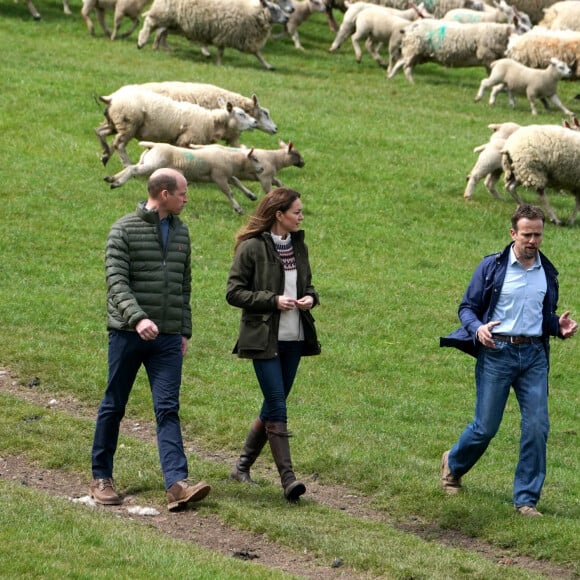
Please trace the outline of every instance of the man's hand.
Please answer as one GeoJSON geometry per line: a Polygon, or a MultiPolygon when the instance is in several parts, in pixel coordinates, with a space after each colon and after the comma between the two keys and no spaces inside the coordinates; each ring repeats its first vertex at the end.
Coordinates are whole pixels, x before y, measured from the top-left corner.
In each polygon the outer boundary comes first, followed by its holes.
{"type": "Polygon", "coordinates": [[[158,337],[159,331],[157,325],[153,321],[149,319],[143,319],[138,322],[136,326],[136,330],[142,340],[147,341],[153,340],[158,337]]]}
{"type": "Polygon", "coordinates": [[[578,323],[569,317],[571,312],[567,311],[560,316],[559,321],[559,326],[561,335],[565,338],[572,337],[577,331],[578,327],[578,323]]]}

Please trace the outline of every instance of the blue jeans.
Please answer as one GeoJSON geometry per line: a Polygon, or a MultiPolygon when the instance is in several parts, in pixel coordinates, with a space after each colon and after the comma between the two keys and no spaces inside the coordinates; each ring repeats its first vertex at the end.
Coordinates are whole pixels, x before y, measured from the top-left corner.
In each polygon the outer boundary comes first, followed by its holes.
{"type": "Polygon", "coordinates": [[[513,502],[515,506],[535,506],[539,500],[546,473],[546,446],[549,429],[548,406],[548,367],[545,349],[541,343],[522,344],[518,345],[496,341],[496,348],[482,347],[477,360],[475,373],[476,381],[476,399],[475,418],[466,428],[449,453],[449,469],[454,476],[460,477],[469,471],[484,453],[500,426],[511,386],[512,385],[520,407],[521,421],[520,450],[514,479],[513,502]]]}
{"type": "Polygon", "coordinates": [[[119,429],[134,382],[141,365],[145,367],[150,384],[157,426],[157,440],[159,454],[166,490],[174,483],[187,477],[188,467],[183,445],[179,417],[179,396],[183,356],[181,352],[181,335],[160,334],[154,341],[143,341],[136,332],[109,331],[108,357],[109,363],[108,384],[98,412],[92,450],[92,470],[94,478],[108,478],[113,476],[113,459],[118,443],[119,429]]]}
{"type": "Polygon", "coordinates": [[[280,341],[278,345],[278,356],[271,359],[254,359],[253,363],[255,372],[264,397],[259,419],[265,422],[280,422],[287,423],[286,400],[291,390],[301,358],[303,347],[303,341],[280,341]]]}

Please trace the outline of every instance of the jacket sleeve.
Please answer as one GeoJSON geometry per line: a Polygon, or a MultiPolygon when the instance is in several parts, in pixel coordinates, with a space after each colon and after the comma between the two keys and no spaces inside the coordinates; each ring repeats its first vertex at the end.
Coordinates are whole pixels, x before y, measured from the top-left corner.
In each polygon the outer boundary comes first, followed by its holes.
{"type": "Polygon", "coordinates": [[[125,232],[119,227],[112,227],[107,240],[105,258],[106,280],[110,305],[130,327],[134,328],[141,319],[147,318],[147,314],[139,305],[130,286],[130,261],[128,240],[125,232]]]}
{"type": "Polygon", "coordinates": [[[256,262],[256,254],[248,240],[239,246],[228,276],[226,292],[226,300],[230,305],[244,309],[250,312],[262,313],[276,311],[277,309],[276,299],[277,293],[271,290],[265,289],[254,289],[254,281],[257,276],[256,268],[260,267],[256,262]]]}
{"type": "Polygon", "coordinates": [[[458,309],[458,316],[463,326],[470,336],[475,339],[478,328],[483,324],[486,313],[490,303],[490,294],[492,281],[487,274],[486,260],[482,260],[474,272],[458,309]]]}
{"type": "Polygon", "coordinates": [[[181,334],[187,338],[190,339],[192,335],[192,325],[191,302],[191,285],[192,281],[191,266],[191,253],[189,253],[186,261],[183,278],[183,310],[182,329],[181,334]]]}
{"type": "Polygon", "coordinates": [[[308,249],[305,244],[304,248],[306,260],[306,282],[304,295],[308,295],[313,297],[314,302],[313,307],[319,304],[319,297],[317,292],[312,284],[312,276],[310,264],[308,254],[308,249]]]}

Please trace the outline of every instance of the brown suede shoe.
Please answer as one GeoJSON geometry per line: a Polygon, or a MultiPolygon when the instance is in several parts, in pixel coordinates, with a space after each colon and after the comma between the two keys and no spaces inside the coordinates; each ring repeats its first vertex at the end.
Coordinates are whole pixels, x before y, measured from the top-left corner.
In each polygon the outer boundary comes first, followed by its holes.
{"type": "Polygon", "coordinates": [[[544,515],[533,506],[529,506],[525,505],[523,506],[515,507],[516,512],[521,515],[525,517],[541,517],[544,515]]]}
{"type": "Polygon", "coordinates": [[[112,478],[101,478],[99,479],[94,479],[90,485],[89,491],[90,497],[94,499],[98,503],[104,505],[117,505],[122,504],[122,500],[116,492],[115,490],[114,483],[112,478]]]}
{"type": "Polygon", "coordinates": [[[202,481],[194,485],[190,485],[187,481],[182,480],[173,484],[167,491],[168,511],[175,511],[185,506],[187,503],[199,501],[206,497],[212,489],[206,482],[202,481]]]}
{"type": "Polygon", "coordinates": [[[441,485],[444,491],[448,494],[456,494],[460,491],[462,487],[461,482],[461,478],[454,476],[451,472],[449,468],[448,461],[448,457],[449,451],[443,452],[441,463],[441,475],[440,479],[441,485]]]}

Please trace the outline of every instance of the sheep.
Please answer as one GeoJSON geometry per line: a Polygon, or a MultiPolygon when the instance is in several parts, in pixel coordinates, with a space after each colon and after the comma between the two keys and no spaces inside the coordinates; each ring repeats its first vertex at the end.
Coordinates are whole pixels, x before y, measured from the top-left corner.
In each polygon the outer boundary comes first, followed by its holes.
{"type": "MultiPolygon", "coordinates": [[[[454,8],[459,8],[463,7],[478,10],[483,10],[485,3],[481,0],[428,0],[427,5],[428,9],[433,12],[434,18],[442,18],[445,13],[454,8]]],[[[332,11],[335,7],[345,13],[351,3],[347,0],[326,0],[328,25],[331,31],[336,32],[340,29],[333,15],[332,11]]],[[[407,9],[410,4],[409,0],[369,0],[374,4],[402,10],[407,9]]]]}
{"type": "Polygon", "coordinates": [[[105,166],[112,154],[105,137],[109,135],[116,134],[112,144],[113,150],[118,152],[125,167],[131,164],[126,148],[127,143],[133,138],[166,142],[185,147],[191,143],[206,144],[218,141],[234,125],[239,127],[239,131],[256,128],[256,121],[241,109],[227,102],[222,109],[209,110],[200,106],[185,102],[177,102],[168,97],[151,92],[136,90],[129,87],[111,95],[99,97],[107,106],[104,113],[106,119],[95,131],[103,149],[102,161],[105,166]]]}
{"type": "MultiPolygon", "coordinates": [[[[255,119],[257,123],[256,129],[271,135],[276,134],[278,130],[276,123],[272,120],[269,110],[261,106],[255,94],[250,98],[212,84],[171,81],[151,82],[133,86],[137,87],[142,90],[150,91],[167,96],[177,101],[184,101],[199,105],[208,109],[220,108],[220,102],[229,102],[234,106],[239,107],[255,119]]],[[[229,145],[237,146],[237,127],[234,127],[234,131],[226,131],[224,139],[229,145]]]]}
{"type": "Polygon", "coordinates": [[[513,133],[520,128],[519,124],[511,122],[489,124],[487,127],[493,131],[488,143],[475,147],[473,151],[479,154],[477,161],[467,176],[467,184],[463,196],[465,201],[471,200],[477,184],[481,179],[485,178],[484,184],[490,193],[496,198],[500,198],[500,194],[497,190],[496,185],[502,173],[501,156],[501,151],[507,138],[513,133]]]}
{"type": "MultiPolygon", "coordinates": [[[[284,184],[275,176],[282,168],[294,166],[300,168],[304,167],[305,162],[302,156],[294,147],[292,142],[286,143],[280,139],[278,149],[254,149],[254,154],[258,157],[263,170],[260,174],[255,171],[242,172],[237,176],[241,179],[259,181],[264,193],[268,193],[271,189],[273,185],[280,187],[284,184]]],[[[218,144],[213,147],[220,147],[218,144]]]]}
{"type": "Polygon", "coordinates": [[[539,26],[549,29],[556,30],[564,30],[566,29],[580,31],[580,2],[577,0],[567,0],[557,2],[544,10],[544,18],[539,22],[539,26]]]}
{"type": "Polygon", "coordinates": [[[90,16],[93,11],[96,11],[97,19],[106,37],[114,40],[119,37],[124,38],[130,36],[139,24],[139,15],[149,0],[83,0],[83,5],[81,10],[81,14],[85,21],[90,35],[95,35],[94,26],[90,16]],[[125,16],[129,17],[132,21],[132,27],[120,36],[119,29],[122,21],[125,16]],[[105,20],[105,14],[106,10],[114,10],[113,32],[111,33],[105,20]]]}
{"type": "Polygon", "coordinates": [[[138,144],[147,149],[141,154],[138,164],[129,165],[115,175],[104,177],[105,181],[109,182],[111,188],[118,188],[131,178],[135,176],[150,176],[157,168],[170,167],[180,170],[189,182],[214,182],[226,196],[229,200],[234,210],[239,214],[244,214],[243,210],[233,196],[230,184],[236,185],[253,202],[257,199],[256,195],[242,184],[238,176],[252,172],[259,175],[263,170],[261,163],[253,149],[245,150],[234,148],[207,146],[198,146],[193,149],[175,146],[169,144],[142,141],[138,144]]]}
{"type": "MultiPolygon", "coordinates": [[[[338,50],[348,36],[352,36],[355,32],[357,25],[357,20],[360,13],[368,8],[376,8],[377,4],[367,2],[357,1],[351,4],[347,2],[347,8],[339,29],[331,46],[328,52],[333,53],[338,50]]],[[[415,20],[420,17],[423,18],[432,18],[433,16],[426,10],[423,1],[417,6],[412,1],[408,3],[411,7],[406,10],[401,10],[394,8],[383,7],[383,9],[398,17],[411,21],[415,20]]]]}
{"type": "Polygon", "coordinates": [[[567,223],[572,226],[580,208],[580,132],[555,125],[531,125],[519,129],[507,139],[502,149],[502,167],[504,171],[506,188],[518,204],[523,203],[516,190],[519,185],[535,190],[544,206],[551,222],[557,225],[563,225],[562,221],[557,217],[546,196],[546,188],[548,187],[570,191],[575,197],[575,207],[567,223]]]}
{"type": "Polygon", "coordinates": [[[492,87],[488,104],[493,105],[497,95],[502,89],[507,89],[510,105],[515,108],[514,93],[525,94],[528,98],[533,116],[538,114],[535,101],[539,97],[546,107],[548,98],[564,113],[570,116],[574,114],[563,105],[557,95],[557,84],[560,79],[570,76],[571,71],[567,64],[553,57],[548,67],[543,70],[534,69],[523,65],[509,58],[504,58],[491,63],[491,73],[489,77],[482,80],[477,94],[475,98],[476,103],[481,99],[486,88],[492,87]]]}
{"type": "Polygon", "coordinates": [[[415,65],[424,62],[435,62],[448,67],[461,67],[482,66],[489,68],[492,62],[504,56],[510,36],[516,32],[518,25],[511,24],[489,23],[463,24],[438,20],[423,19],[414,22],[404,29],[401,47],[401,57],[388,73],[388,78],[392,78],[402,67],[408,82],[413,83],[412,69],[415,65]]]}
{"type": "Polygon", "coordinates": [[[305,50],[301,44],[297,28],[304,22],[314,13],[323,13],[327,10],[323,0],[292,0],[292,4],[294,9],[288,21],[284,26],[284,31],[272,37],[278,39],[282,38],[288,34],[293,41],[295,48],[301,50],[305,50]]]}
{"type": "MultiPolygon", "coordinates": [[[[41,20],[42,17],[35,6],[32,0],[25,0],[28,9],[34,20],[41,20]]],[[[64,14],[69,15],[73,15],[69,5],[68,0],[63,0],[63,10],[64,14]]]]}
{"type": "Polygon", "coordinates": [[[376,6],[361,11],[356,20],[356,28],[351,40],[355,54],[356,62],[360,63],[362,58],[362,52],[359,43],[360,40],[366,40],[365,45],[367,49],[375,61],[381,66],[386,66],[378,51],[384,42],[389,45],[389,69],[392,68],[394,60],[400,56],[400,52],[396,50],[390,45],[391,37],[395,38],[395,46],[401,43],[401,31],[409,25],[411,21],[394,15],[386,8],[380,6],[376,6]]]}
{"type": "Polygon", "coordinates": [[[464,8],[453,9],[446,13],[442,19],[448,21],[453,21],[465,23],[492,22],[507,23],[512,21],[515,15],[521,24],[525,26],[528,30],[532,28],[532,22],[528,15],[507,4],[504,0],[500,0],[500,3],[494,1],[495,8],[490,7],[483,10],[484,11],[464,8]]]}
{"type": "Polygon", "coordinates": [[[551,57],[555,57],[567,63],[572,69],[573,73],[571,79],[580,78],[580,32],[574,31],[554,31],[536,27],[523,35],[512,38],[508,44],[505,56],[513,59],[527,66],[534,68],[544,68],[549,65],[551,57]]]}
{"type": "Polygon", "coordinates": [[[207,45],[211,44],[217,47],[217,65],[221,64],[224,51],[226,47],[255,55],[265,69],[274,70],[273,66],[266,62],[260,52],[270,34],[273,23],[286,24],[290,16],[277,5],[265,0],[191,0],[153,0],[152,6],[144,15],[144,22],[138,37],[138,48],[142,48],[146,43],[152,31],[158,29],[162,32],[175,29],[191,40],[207,45]]]}

